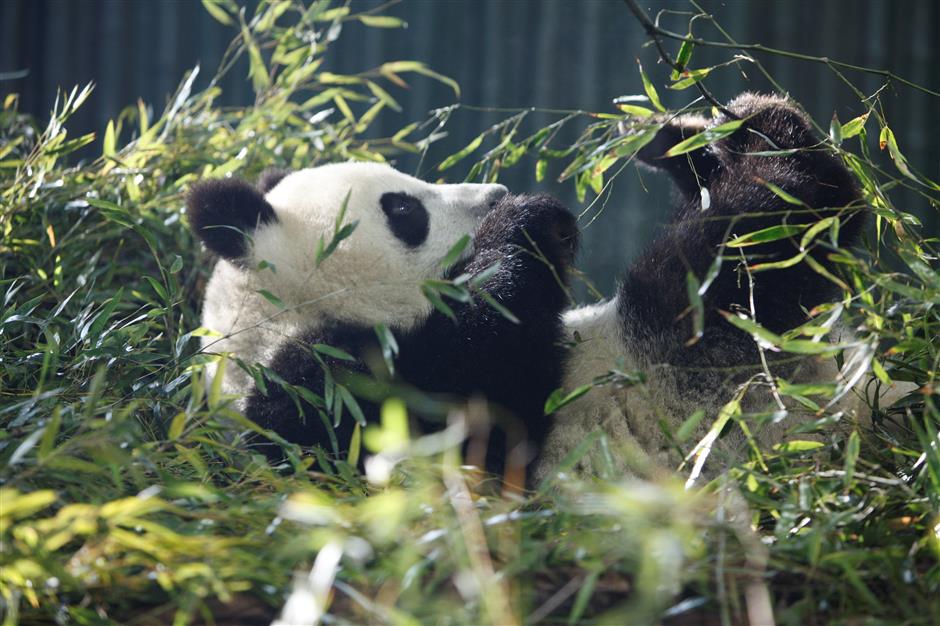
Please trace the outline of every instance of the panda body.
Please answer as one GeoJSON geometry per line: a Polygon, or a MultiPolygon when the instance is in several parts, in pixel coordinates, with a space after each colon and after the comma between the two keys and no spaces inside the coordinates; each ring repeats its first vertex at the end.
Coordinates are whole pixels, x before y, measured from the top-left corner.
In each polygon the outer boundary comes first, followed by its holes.
{"type": "MultiPolygon", "coordinates": [[[[433,185],[380,165],[345,162],[265,178],[258,190],[239,180],[208,181],[195,185],[188,198],[189,222],[208,248],[221,256],[207,287],[202,324],[222,335],[204,339],[204,350],[232,354],[245,364],[259,364],[273,374],[273,381],[256,388],[259,378],[240,367],[227,367],[222,388],[237,397],[247,416],[291,443],[318,445],[342,457],[353,433],[353,407],[338,407],[347,416],[328,429],[323,421],[335,419],[337,404],[324,404],[355,385],[364,373],[383,380],[358,389],[363,418],[376,421],[382,398],[415,390],[463,401],[479,396],[491,402],[497,424],[480,460],[489,468],[501,472],[507,459],[520,468],[529,462],[548,431],[542,409],[548,394],[562,384],[562,311],[566,303],[566,271],[576,251],[578,234],[572,214],[549,196],[509,196],[502,185],[433,185]],[[448,314],[432,306],[421,283],[459,278],[471,288],[473,298],[447,301],[448,314]],[[391,368],[384,366],[376,326],[389,328],[399,348],[391,368]],[[450,268],[441,262],[463,235],[472,235],[471,243],[450,268]],[[317,255],[346,224],[352,229],[325,258],[317,255]],[[511,312],[510,317],[491,305],[486,299],[511,312]]],[[[415,410],[421,430],[441,429],[443,403],[415,410]]]]}
{"type": "MultiPolygon", "coordinates": [[[[860,192],[845,165],[816,139],[804,114],[785,98],[744,94],[726,107],[745,123],[732,135],[679,157],[665,158],[664,153],[683,139],[727,121],[687,115],[665,121],[656,137],[637,155],[642,164],[671,175],[677,190],[677,207],[663,231],[628,270],[612,300],[561,313],[566,304],[564,284],[578,236],[571,215],[550,197],[508,197],[504,187],[489,185],[430,185],[384,166],[356,164],[322,166],[263,181],[259,192],[236,182],[206,183],[189,195],[190,222],[208,247],[221,255],[206,294],[203,325],[224,335],[205,342],[206,350],[232,353],[246,363],[262,363],[291,385],[324,392],[324,367],[364,374],[379,350],[373,326],[385,323],[401,341],[396,378],[422,391],[467,397],[485,396],[521,419],[504,423],[496,443],[504,452],[487,456],[487,467],[501,469],[508,453],[527,463],[536,453],[535,478],[545,477],[594,431],[606,434],[616,450],[637,448],[653,459],[675,466],[677,449],[669,437],[697,408],[707,411],[691,438],[700,438],[741,385],[751,384],[742,399],[742,413],[757,412],[772,406],[767,383],[756,384],[765,369],[753,338],[722,319],[723,311],[751,317],[773,332],[783,332],[808,320],[807,311],[837,295],[833,284],[803,264],[754,275],[753,305],[748,277],[729,253],[704,295],[704,332],[694,342],[686,275],[703,280],[730,237],[783,223],[808,224],[833,215],[841,221],[839,245],[857,242],[862,220],[855,213],[860,192]],[[456,276],[441,271],[439,260],[463,233],[474,233],[474,244],[453,272],[479,273],[499,260],[503,267],[483,287],[522,320],[515,325],[479,302],[454,304],[456,324],[432,307],[416,285],[423,280],[456,276]],[[570,391],[616,370],[645,373],[644,384],[595,388],[550,418],[540,412],[546,396],[558,386],[570,391]],[[387,193],[415,198],[430,217],[425,229],[395,228],[382,205],[387,193]],[[334,231],[337,214],[349,192],[348,220],[359,223],[356,229],[318,269],[314,261],[317,239],[334,231]],[[353,365],[309,350],[318,343],[342,348],[356,360],[353,365]],[[801,200],[809,210],[802,212],[771,191],[768,181],[801,200]],[[237,231],[213,231],[218,225],[238,227],[252,236],[242,239],[237,231]],[[553,273],[531,248],[533,243],[559,271],[553,273]],[[702,189],[708,189],[709,205],[703,209],[702,189]],[[274,304],[260,292],[275,295],[283,304],[274,304]]],[[[266,394],[242,368],[230,367],[225,375],[224,389],[243,398],[240,405],[255,420],[293,442],[329,444],[312,405],[300,419],[294,400],[270,384],[266,394]]],[[[836,375],[831,361],[782,359],[766,353],[772,375],[797,381],[836,375]]],[[[792,237],[742,249],[748,264],[784,260],[799,252],[799,241],[792,237]]],[[[775,443],[793,423],[792,415],[783,422],[771,421],[754,434],[761,443],[775,443]]],[[[733,457],[746,447],[738,433],[715,444],[733,457]]],[[[822,267],[831,268],[825,243],[808,251],[822,267]]],[[[578,464],[581,471],[593,471],[593,451],[578,464]]],[[[377,404],[365,402],[366,419],[377,419],[377,404]]]]}
{"type": "MultiPolygon", "coordinates": [[[[568,391],[598,380],[614,370],[641,374],[645,382],[629,385],[606,385],[592,390],[557,413],[535,472],[538,478],[545,478],[561,460],[594,433],[601,432],[620,454],[612,458],[619,471],[650,465],[676,467],[683,457],[672,437],[693,412],[703,408],[706,414],[689,436],[689,442],[702,440],[723,407],[739,394],[741,414],[765,414],[762,423],[749,422],[755,440],[762,445],[777,443],[797,423],[814,417],[812,412],[790,403],[779,405],[765,374],[795,382],[833,382],[840,375],[832,357],[795,358],[766,349],[762,357],[753,336],[732,326],[723,316],[730,314],[753,319],[772,332],[782,333],[809,321],[809,310],[838,296],[834,283],[804,262],[787,267],[749,274],[743,267],[782,261],[803,253],[799,234],[735,250],[723,246],[733,237],[783,224],[807,226],[830,216],[839,221],[839,247],[857,243],[862,227],[860,190],[844,163],[816,137],[805,114],[786,98],[744,93],[726,106],[743,123],[735,133],[692,152],[667,159],[664,152],[686,138],[729,121],[722,113],[712,120],[699,116],[681,116],[665,121],[653,140],[636,155],[646,167],[670,174],[678,196],[673,215],[662,231],[626,272],[613,299],[565,313],[566,340],[572,346],[566,357],[564,388],[568,391]],[[724,259],[703,294],[704,333],[695,339],[689,303],[687,273],[704,282],[719,254],[724,259]],[[773,191],[768,182],[804,203],[798,207],[773,191]]],[[[736,427],[713,444],[711,472],[740,457],[749,445],[736,427]]],[[[836,247],[818,236],[804,252],[828,271],[835,270],[828,256],[836,247]]],[[[589,474],[598,466],[596,445],[575,468],[589,474]]],[[[847,414],[859,410],[858,398],[850,395],[841,405],[847,414]]],[[[843,330],[834,327],[827,338],[838,342],[843,330]]]]}

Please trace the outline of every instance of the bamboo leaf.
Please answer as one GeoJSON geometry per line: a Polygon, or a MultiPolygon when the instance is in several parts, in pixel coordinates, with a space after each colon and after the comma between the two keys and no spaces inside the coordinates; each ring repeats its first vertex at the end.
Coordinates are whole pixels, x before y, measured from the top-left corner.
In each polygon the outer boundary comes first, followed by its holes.
{"type": "Polygon", "coordinates": [[[681,74],[682,78],[671,84],[667,88],[674,90],[683,90],[699,82],[709,75],[713,68],[703,68],[689,71],[686,71],[681,74]]]}
{"type": "Polygon", "coordinates": [[[843,140],[856,136],[863,130],[870,115],[870,112],[857,117],[842,125],[841,131],[843,140]]]}
{"type": "Polygon", "coordinates": [[[791,237],[796,234],[801,232],[807,228],[807,225],[797,225],[781,224],[756,231],[734,238],[726,244],[727,247],[736,248],[741,248],[779,240],[791,237]]]}
{"type": "Polygon", "coordinates": [[[357,19],[367,26],[375,28],[407,28],[407,23],[400,19],[392,16],[380,15],[369,15],[365,14],[357,16],[357,19]]]}
{"type": "Polygon", "coordinates": [[[637,59],[637,63],[644,89],[645,92],[650,101],[658,111],[663,112],[666,110],[661,102],[658,94],[654,86],[645,72],[639,59],[637,59]]]}
{"type": "Polygon", "coordinates": [[[668,150],[665,154],[666,157],[673,157],[690,152],[708,145],[732,134],[747,120],[733,120],[705,130],[680,142],[668,150]]]}
{"type": "Polygon", "coordinates": [[[202,3],[206,11],[217,21],[226,26],[230,26],[233,24],[233,20],[225,10],[222,3],[217,0],[202,0],[202,3]]]}
{"type": "Polygon", "coordinates": [[[438,171],[444,171],[452,167],[465,158],[480,146],[486,134],[481,134],[476,137],[466,146],[458,152],[453,154],[448,157],[438,165],[438,171]]]}

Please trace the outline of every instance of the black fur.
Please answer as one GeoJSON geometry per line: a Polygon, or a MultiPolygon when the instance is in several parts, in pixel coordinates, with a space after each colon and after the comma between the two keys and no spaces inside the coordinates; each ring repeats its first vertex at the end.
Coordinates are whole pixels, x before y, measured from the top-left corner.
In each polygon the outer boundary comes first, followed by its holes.
{"type": "Polygon", "coordinates": [[[272,189],[286,176],[291,173],[291,170],[279,168],[269,168],[262,173],[257,184],[257,188],[262,194],[266,194],[272,189]]]}
{"type": "MultiPolygon", "coordinates": [[[[805,115],[785,98],[746,94],[729,103],[729,109],[747,122],[732,135],[692,154],[665,159],[661,154],[684,137],[707,127],[704,118],[680,119],[666,126],[639,155],[643,163],[670,173],[679,190],[678,209],[664,231],[633,264],[619,288],[620,314],[629,333],[637,339],[663,337],[691,338],[690,316],[679,319],[689,305],[685,275],[690,270],[701,280],[728,238],[780,224],[807,224],[835,214],[841,218],[840,245],[850,245],[858,241],[863,220],[857,213],[859,196],[858,185],[838,156],[829,151],[814,136],[805,115]],[[811,210],[785,202],[762,183],[769,181],[807,204],[811,210]],[[792,154],[759,157],[748,153],[799,148],[792,154]],[[699,185],[708,189],[712,206],[702,211],[699,185]]],[[[752,338],[729,326],[719,315],[719,310],[749,309],[749,283],[739,261],[739,249],[726,248],[721,271],[705,294],[705,335],[691,349],[675,343],[650,341],[652,351],[658,347],[670,353],[649,355],[674,364],[707,367],[752,364],[758,362],[752,338]]],[[[834,285],[803,262],[789,268],[753,273],[756,321],[777,333],[794,327],[807,320],[806,311],[836,296],[834,285]]],[[[800,235],[742,249],[749,264],[785,260],[799,253],[800,235]]],[[[811,252],[814,259],[831,270],[824,243],[811,252]]],[[[708,127],[728,120],[717,118],[708,127]]]]}
{"type": "MultiPolygon", "coordinates": [[[[400,349],[392,385],[403,384],[426,393],[439,394],[460,401],[479,396],[488,400],[496,419],[495,428],[489,432],[485,465],[490,471],[500,472],[508,461],[520,466],[530,461],[546,436],[549,424],[543,413],[546,397],[561,384],[563,348],[560,314],[567,302],[563,282],[576,251],[579,237],[574,217],[556,200],[547,196],[506,196],[486,215],[476,235],[472,255],[449,272],[454,277],[466,273],[476,276],[498,262],[499,268],[480,287],[519,318],[515,324],[478,297],[466,303],[449,300],[457,322],[436,310],[423,322],[409,330],[391,327],[400,349]]],[[[343,324],[313,331],[279,350],[270,368],[292,385],[301,385],[322,396],[324,391],[324,364],[339,381],[368,371],[367,363],[381,362],[379,343],[372,329],[343,324]],[[308,346],[324,343],[344,350],[357,358],[355,364],[322,355],[314,358],[308,346]]],[[[267,397],[256,389],[249,398],[246,414],[258,424],[274,430],[289,441],[331,449],[323,420],[330,412],[304,403],[305,420],[300,418],[293,400],[279,385],[271,385],[267,397]]],[[[376,382],[359,389],[361,402],[368,421],[377,421],[379,403],[393,388],[376,382]]],[[[422,431],[440,430],[443,414],[426,404],[412,406],[422,431]]],[[[341,455],[350,441],[353,424],[348,412],[336,429],[341,455]]]]}
{"type": "Polygon", "coordinates": [[[395,236],[409,247],[413,248],[421,245],[427,238],[429,231],[429,217],[427,209],[419,199],[404,193],[384,193],[380,200],[381,207],[386,216],[390,229],[395,236]]]}
{"type": "Polygon", "coordinates": [[[194,184],[187,197],[187,212],[191,228],[209,249],[227,259],[237,261],[248,253],[248,238],[258,225],[278,221],[273,209],[260,192],[246,182],[236,179],[205,180],[194,184]]]}

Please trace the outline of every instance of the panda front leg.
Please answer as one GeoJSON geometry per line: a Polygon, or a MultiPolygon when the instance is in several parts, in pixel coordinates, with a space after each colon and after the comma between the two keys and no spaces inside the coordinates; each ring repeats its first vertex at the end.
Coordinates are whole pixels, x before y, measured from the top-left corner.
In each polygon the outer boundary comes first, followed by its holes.
{"type": "Polygon", "coordinates": [[[482,427],[479,436],[487,439],[485,466],[492,471],[500,472],[508,465],[527,465],[541,447],[549,426],[543,408],[548,395],[561,385],[564,348],[561,315],[567,303],[568,270],[578,247],[579,234],[574,216],[554,198],[543,196],[506,196],[486,216],[474,237],[472,255],[450,273],[453,278],[459,275],[486,276],[469,302],[451,302],[455,320],[436,310],[426,322],[399,338],[400,350],[399,369],[403,378],[421,390],[486,398],[492,423],[482,427]],[[510,317],[489,304],[479,291],[509,311],[510,317]]]}

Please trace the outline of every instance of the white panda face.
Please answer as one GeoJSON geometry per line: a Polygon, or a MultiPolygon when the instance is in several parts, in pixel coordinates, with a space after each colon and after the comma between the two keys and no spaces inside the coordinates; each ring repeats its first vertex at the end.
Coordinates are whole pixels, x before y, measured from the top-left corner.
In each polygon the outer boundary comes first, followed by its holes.
{"type": "Polygon", "coordinates": [[[273,218],[265,214],[252,233],[253,244],[245,249],[247,257],[237,260],[253,291],[263,289],[273,294],[306,321],[337,320],[370,324],[383,323],[406,327],[426,317],[431,307],[418,288],[421,281],[442,276],[441,260],[463,235],[472,234],[493,204],[507,192],[502,185],[461,184],[449,185],[430,184],[379,164],[342,162],[288,173],[263,196],[273,211],[273,218]],[[347,194],[349,198],[344,223],[358,222],[356,228],[319,267],[316,263],[316,254],[321,236],[326,244],[332,239],[336,221],[347,194]]]}

